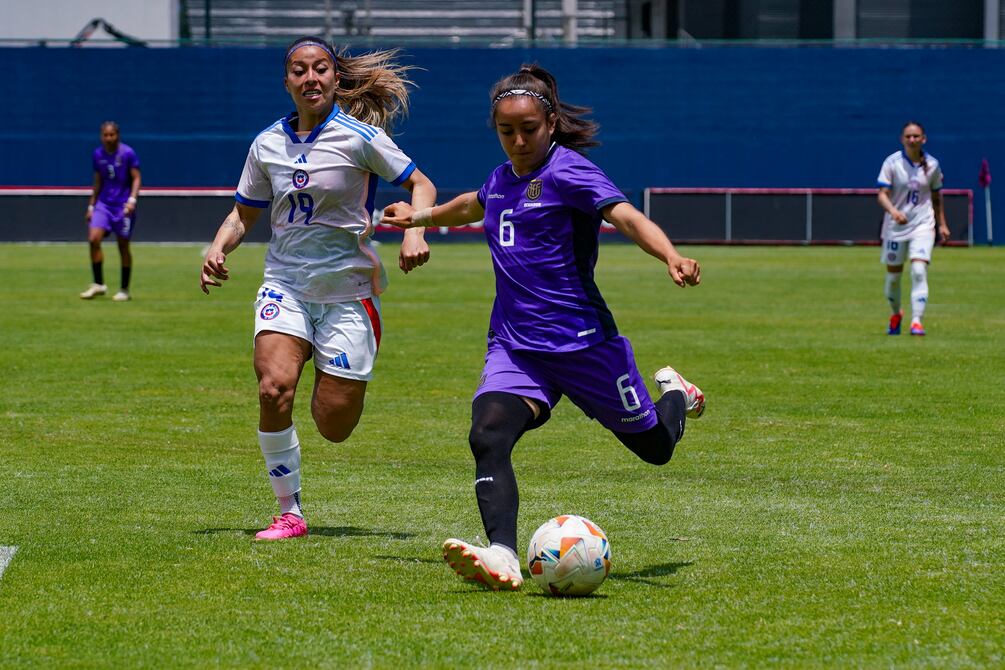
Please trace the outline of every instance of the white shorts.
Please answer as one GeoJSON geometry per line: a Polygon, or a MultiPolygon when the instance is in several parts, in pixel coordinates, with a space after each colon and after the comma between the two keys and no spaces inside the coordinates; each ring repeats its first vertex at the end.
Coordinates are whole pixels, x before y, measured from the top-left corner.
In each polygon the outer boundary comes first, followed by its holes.
{"type": "Polygon", "coordinates": [[[375,297],[356,301],[336,303],[310,303],[297,300],[267,283],[259,289],[255,305],[255,335],[263,331],[273,331],[295,336],[312,343],[315,366],[320,371],[338,377],[367,381],[371,380],[382,331],[379,299],[375,297]]]}
{"type": "Polygon", "coordinates": [[[908,239],[896,241],[890,240],[882,240],[881,262],[887,265],[902,265],[907,260],[918,260],[930,263],[935,241],[935,230],[922,230],[917,232],[908,239]]]}

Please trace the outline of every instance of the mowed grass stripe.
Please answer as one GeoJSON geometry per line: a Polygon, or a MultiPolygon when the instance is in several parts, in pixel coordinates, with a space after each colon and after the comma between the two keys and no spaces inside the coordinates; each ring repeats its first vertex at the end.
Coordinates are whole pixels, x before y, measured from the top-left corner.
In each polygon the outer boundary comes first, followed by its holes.
{"type": "MultiPolygon", "coordinates": [[[[612,538],[613,572],[595,598],[555,601],[529,584],[517,594],[486,593],[457,580],[438,557],[446,536],[473,538],[482,533],[472,490],[473,464],[466,444],[471,398],[480,373],[494,284],[487,250],[480,244],[435,244],[430,265],[404,277],[396,269],[396,245],[380,248],[393,282],[383,299],[384,339],[362,422],[347,444],[325,444],[312,426],[307,398],[314,373],[305,372],[295,415],[304,451],[304,500],[313,534],[299,542],[262,545],[250,540],[276,510],[256,442],[257,399],[251,361],[252,301],[260,280],[264,246],[247,246],[231,256],[232,281],[208,298],[198,291],[199,246],[136,246],[132,303],[77,299],[89,280],[85,245],[0,245],[5,281],[2,363],[9,390],[0,401],[0,456],[7,472],[0,494],[0,545],[19,547],[0,584],[2,664],[19,667],[182,667],[575,667],[992,667],[1005,663],[1003,507],[1005,412],[1005,259],[1000,249],[938,249],[931,269],[926,338],[886,337],[881,267],[875,248],[681,248],[703,262],[703,286],[681,290],[671,284],[660,265],[630,245],[603,246],[597,279],[646,376],[670,363],[703,388],[710,401],[705,417],[691,423],[670,465],[647,467],[565,400],[549,423],[521,439],[514,456],[521,489],[520,543],[555,513],[580,513],[598,522],[612,538]]],[[[118,266],[114,246],[107,248],[106,274],[114,287],[118,266]]]]}

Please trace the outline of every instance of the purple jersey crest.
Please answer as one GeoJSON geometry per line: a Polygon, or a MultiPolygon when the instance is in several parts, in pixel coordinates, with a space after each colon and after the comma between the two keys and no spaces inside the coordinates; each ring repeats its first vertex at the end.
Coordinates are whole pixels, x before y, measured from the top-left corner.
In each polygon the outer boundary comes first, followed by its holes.
{"type": "Polygon", "coordinates": [[[628,200],[606,175],[589,160],[568,148],[553,145],[544,164],[532,173],[517,177],[508,161],[495,169],[477,195],[485,211],[485,231],[496,275],[496,296],[490,321],[490,335],[509,349],[558,352],[578,350],[617,336],[618,330],[594,280],[603,207],[628,200]]]}

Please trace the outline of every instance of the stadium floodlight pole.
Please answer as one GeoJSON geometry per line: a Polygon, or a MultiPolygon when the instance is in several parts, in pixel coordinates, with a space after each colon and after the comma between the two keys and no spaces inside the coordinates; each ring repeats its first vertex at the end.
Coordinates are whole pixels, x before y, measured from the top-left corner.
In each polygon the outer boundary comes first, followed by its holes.
{"type": "Polygon", "coordinates": [[[566,45],[573,46],[577,43],[578,35],[578,26],[577,22],[578,4],[577,0],[562,0],[562,15],[563,39],[566,45]]]}

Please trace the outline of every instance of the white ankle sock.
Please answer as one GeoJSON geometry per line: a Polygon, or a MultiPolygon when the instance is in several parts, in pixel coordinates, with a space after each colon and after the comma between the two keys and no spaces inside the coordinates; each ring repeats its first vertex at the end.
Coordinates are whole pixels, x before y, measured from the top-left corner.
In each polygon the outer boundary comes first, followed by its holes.
{"type": "Polygon", "coordinates": [[[912,322],[920,323],[924,315],[929,293],[927,278],[927,263],[923,262],[911,262],[911,271],[912,285],[911,292],[912,322]]]}
{"type": "Polygon", "coordinates": [[[300,468],[301,460],[299,443],[295,428],[291,425],[287,430],[276,432],[258,432],[260,448],[265,458],[267,472],[273,489],[280,506],[280,514],[291,513],[303,517],[300,502],[300,468]]]}
{"type": "Polygon", "coordinates": [[[887,272],[885,283],[885,295],[890,305],[892,314],[897,314],[901,309],[901,284],[902,272],[887,272]]]}

